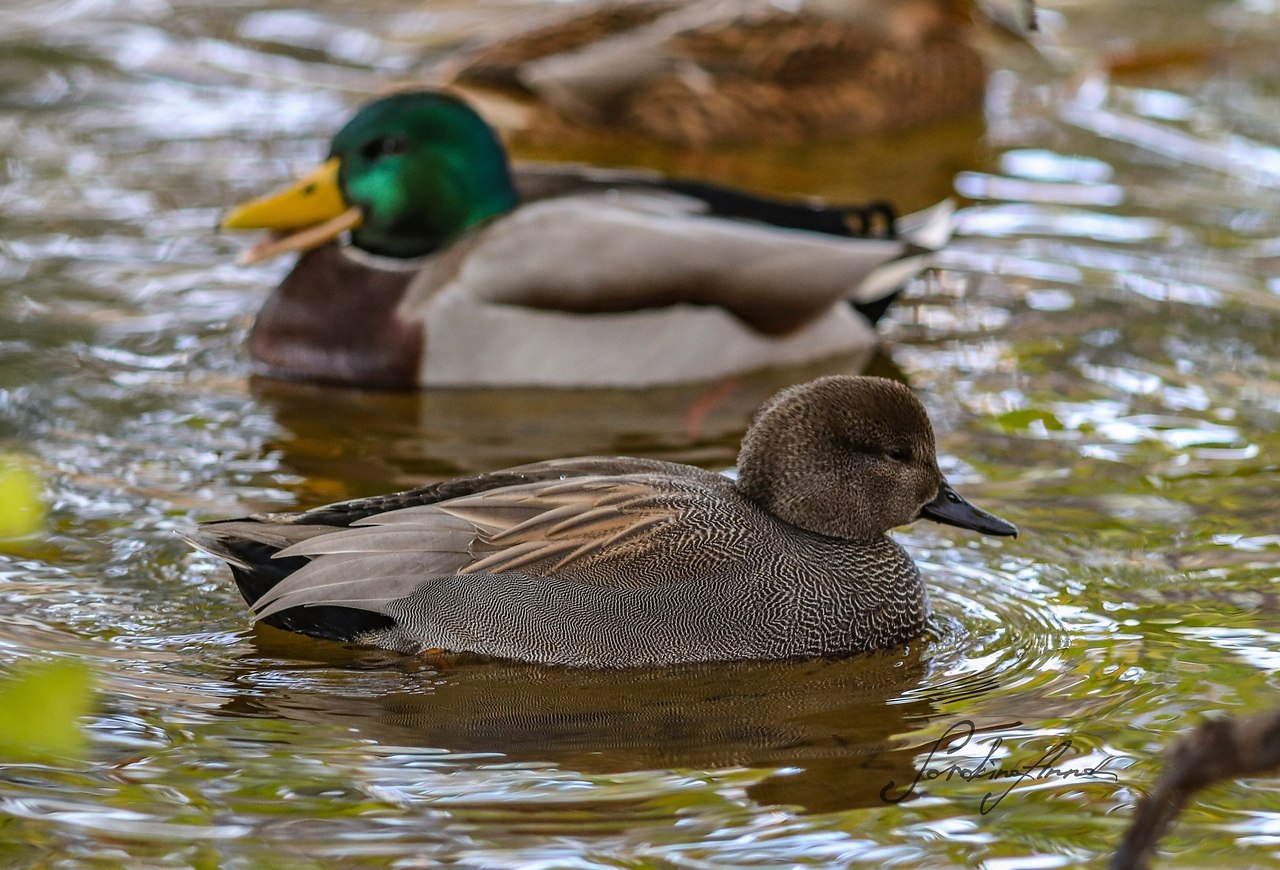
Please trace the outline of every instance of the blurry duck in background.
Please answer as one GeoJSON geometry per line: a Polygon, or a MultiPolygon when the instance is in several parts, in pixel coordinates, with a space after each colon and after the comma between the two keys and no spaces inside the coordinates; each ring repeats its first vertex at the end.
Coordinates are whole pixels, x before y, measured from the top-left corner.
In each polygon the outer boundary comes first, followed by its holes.
{"type": "Polygon", "coordinates": [[[222,227],[274,231],[244,256],[250,262],[292,251],[305,252],[259,313],[249,339],[250,354],[270,376],[379,387],[455,386],[634,387],[716,380],[746,372],[863,352],[877,342],[873,325],[903,282],[926,265],[929,252],[946,243],[951,231],[951,203],[897,220],[885,203],[851,208],[765,198],[701,182],[670,180],[653,173],[543,164],[511,170],[502,144],[487,123],[461,99],[442,92],[418,91],[391,95],[364,106],[334,137],[327,162],[291,187],[231,210],[222,227]]]}
{"type": "Polygon", "coordinates": [[[612,129],[684,146],[755,142],[800,142],[884,133],[980,110],[987,73],[980,54],[969,44],[974,3],[964,0],[667,0],[635,0],[631,2],[589,3],[552,16],[543,24],[489,41],[449,59],[437,71],[438,80],[474,95],[497,122],[533,136],[560,134],[567,128],[612,129]]]}

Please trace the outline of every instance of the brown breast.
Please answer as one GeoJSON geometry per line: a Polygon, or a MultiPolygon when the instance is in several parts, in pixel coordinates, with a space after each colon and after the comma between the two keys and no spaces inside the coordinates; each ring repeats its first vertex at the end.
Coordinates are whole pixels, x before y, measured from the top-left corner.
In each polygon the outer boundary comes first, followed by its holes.
{"type": "Polygon", "coordinates": [[[249,352],[269,376],[388,388],[416,388],[424,344],[422,324],[403,320],[396,310],[415,272],[380,270],[345,257],[336,244],[328,244],[304,254],[290,273],[268,299],[257,318],[249,338],[249,352]]]}

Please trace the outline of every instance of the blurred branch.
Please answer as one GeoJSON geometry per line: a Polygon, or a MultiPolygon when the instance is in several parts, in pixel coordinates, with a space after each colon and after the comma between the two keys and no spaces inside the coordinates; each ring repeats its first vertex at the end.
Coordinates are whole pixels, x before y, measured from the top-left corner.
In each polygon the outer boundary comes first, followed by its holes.
{"type": "Polygon", "coordinates": [[[1197,791],[1220,781],[1269,772],[1280,766],[1280,710],[1244,719],[1223,718],[1206,721],[1167,752],[1168,760],[1151,793],[1140,801],[1133,821],[1110,864],[1111,870],[1147,870],[1158,843],[1192,795],[1197,791]]]}

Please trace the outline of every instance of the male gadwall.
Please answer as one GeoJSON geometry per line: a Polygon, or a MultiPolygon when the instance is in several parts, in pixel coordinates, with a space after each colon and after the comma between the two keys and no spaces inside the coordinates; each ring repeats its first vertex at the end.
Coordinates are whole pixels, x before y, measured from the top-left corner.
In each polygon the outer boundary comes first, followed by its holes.
{"type": "Polygon", "coordinates": [[[933,434],[925,409],[906,386],[878,377],[832,376],[783,390],[761,407],[742,442],[737,480],[693,467],[648,459],[592,457],[554,460],[312,510],[201,524],[187,536],[194,545],[228,561],[242,594],[262,621],[290,631],[413,653],[440,650],[570,666],[631,667],[706,661],[839,655],[899,645],[923,631],[927,610],[925,591],[915,563],[885,532],[922,517],[994,535],[1015,535],[1015,526],[968,504],[946,483],[937,465],[933,434]]]}

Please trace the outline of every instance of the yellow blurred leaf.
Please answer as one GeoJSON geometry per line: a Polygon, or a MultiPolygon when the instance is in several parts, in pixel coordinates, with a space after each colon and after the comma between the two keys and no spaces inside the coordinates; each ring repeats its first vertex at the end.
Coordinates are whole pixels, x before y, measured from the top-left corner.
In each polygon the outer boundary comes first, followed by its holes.
{"type": "Polygon", "coordinates": [[[93,698],[92,675],[87,665],[72,661],[34,663],[23,666],[0,682],[0,761],[18,761],[79,754],[83,750],[86,738],[79,721],[91,711],[93,698]]]}
{"type": "Polygon", "coordinates": [[[44,528],[46,508],[43,498],[43,485],[24,458],[15,454],[0,454],[0,539],[22,538],[36,534],[44,528]]]}

